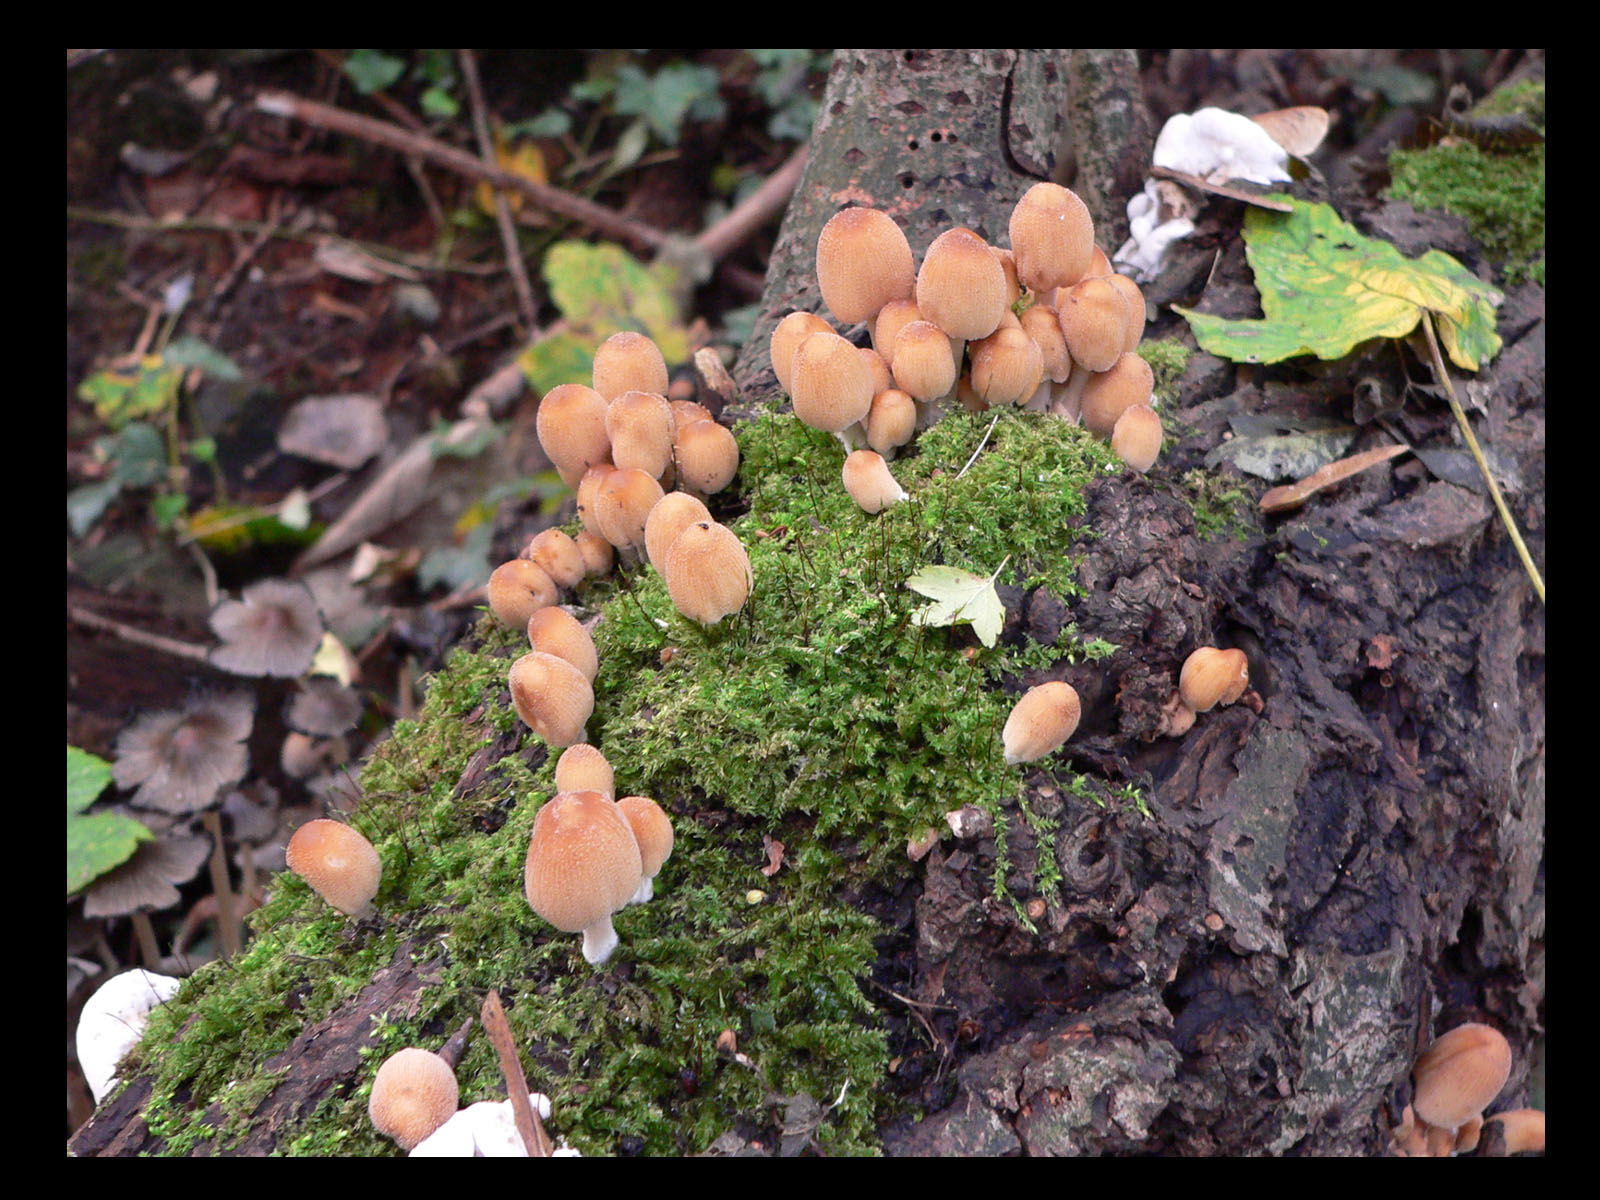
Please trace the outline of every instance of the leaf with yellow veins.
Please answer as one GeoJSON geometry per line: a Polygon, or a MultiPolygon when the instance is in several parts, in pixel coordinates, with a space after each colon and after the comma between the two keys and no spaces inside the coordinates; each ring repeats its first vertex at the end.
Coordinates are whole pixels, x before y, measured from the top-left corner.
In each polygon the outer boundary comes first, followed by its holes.
{"type": "Polygon", "coordinates": [[[969,623],[982,644],[990,649],[995,645],[1005,619],[1005,609],[994,587],[994,581],[1005,564],[1005,559],[991,576],[986,577],[945,565],[923,566],[905,582],[908,588],[931,599],[932,603],[912,615],[912,622],[925,626],[950,626],[960,622],[969,623]]]}
{"type": "Polygon", "coordinates": [[[1461,368],[1474,371],[1497,353],[1502,343],[1495,329],[1495,309],[1503,296],[1445,253],[1435,250],[1410,260],[1390,243],[1364,237],[1326,205],[1294,201],[1292,212],[1282,214],[1256,209],[1247,212],[1244,225],[1247,254],[1261,297],[1264,320],[1230,320],[1177,308],[1189,321],[1201,348],[1234,361],[1269,363],[1308,353],[1323,359],[1338,359],[1368,339],[1405,337],[1415,330],[1424,311],[1432,312],[1447,354],[1461,368]]]}

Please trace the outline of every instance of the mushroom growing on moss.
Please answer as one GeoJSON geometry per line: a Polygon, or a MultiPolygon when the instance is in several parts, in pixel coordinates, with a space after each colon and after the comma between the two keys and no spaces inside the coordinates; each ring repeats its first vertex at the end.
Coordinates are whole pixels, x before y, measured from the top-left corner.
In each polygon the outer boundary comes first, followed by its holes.
{"type": "Polygon", "coordinates": [[[740,610],[748,599],[754,582],[748,554],[736,534],[715,521],[698,521],[687,526],[672,543],[666,555],[662,574],[675,607],[685,616],[704,625],[711,625],[740,610]]]}
{"type": "Polygon", "coordinates": [[[672,853],[674,836],[670,819],[662,808],[653,799],[642,796],[623,796],[616,801],[633,831],[640,850],[642,879],[630,903],[644,903],[653,898],[653,880],[672,853]]]}
{"type": "Polygon", "coordinates": [[[509,671],[509,685],[513,704],[520,718],[552,747],[563,748],[585,740],[585,726],[594,710],[594,694],[589,681],[581,671],[566,660],[551,654],[534,650],[516,660],[509,671]]]}
{"type": "Polygon", "coordinates": [[[535,913],[564,933],[583,932],[583,958],[594,966],[605,962],[619,943],[611,916],[624,907],[639,888],[642,878],[642,863],[637,839],[618,805],[597,791],[559,793],[540,808],[534,823],[525,864],[525,896],[535,913]]]}
{"type": "Polygon", "coordinates": [[[382,862],[374,847],[360,832],[340,822],[327,819],[316,819],[301,825],[290,839],[287,849],[287,867],[301,877],[331,906],[348,916],[362,917],[372,913],[372,903],[381,882],[382,862]]]}
{"type": "Polygon", "coordinates": [[[1010,765],[1037,760],[1059,748],[1076,730],[1081,714],[1080,700],[1075,690],[1065,682],[1051,681],[1032,688],[1014,706],[1003,729],[1002,738],[1006,763],[1010,765]]]}
{"type": "Polygon", "coordinates": [[[459,1087],[453,1070],[438,1054],[419,1048],[407,1047],[391,1055],[380,1067],[374,1080],[369,1101],[369,1117],[377,1130],[395,1141],[402,1149],[409,1151],[446,1122],[456,1111],[459,1101],[459,1087]]]}

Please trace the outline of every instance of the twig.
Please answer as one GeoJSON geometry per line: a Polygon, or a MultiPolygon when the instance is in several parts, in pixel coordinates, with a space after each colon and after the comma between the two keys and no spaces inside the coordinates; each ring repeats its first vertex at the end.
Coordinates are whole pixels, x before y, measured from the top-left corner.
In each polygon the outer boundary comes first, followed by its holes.
{"type": "Polygon", "coordinates": [[[967,462],[955,478],[957,480],[964,476],[967,471],[976,459],[992,433],[1000,415],[998,411],[992,420],[982,439],[967,462]]]}
{"type": "Polygon", "coordinates": [[[450,1037],[437,1053],[454,1070],[458,1067],[463,1056],[474,1024],[473,1018],[467,1016],[459,1028],[450,1037]]]}
{"type": "Polygon", "coordinates": [[[1426,336],[1436,377],[1444,387],[1448,403],[1466,440],[1469,449],[1480,470],[1497,510],[1541,602],[1545,603],[1545,590],[1542,577],[1535,565],[1486,462],[1470,425],[1458,400],[1438,346],[1429,311],[1425,307],[1421,312],[1421,323],[1426,336]]]}
{"type": "Polygon", "coordinates": [[[68,619],[86,627],[110,633],[125,641],[193,661],[209,662],[209,652],[206,647],[180,641],[144,631],[103,616],[75,605],[68,604],[68,619]]]}
{"type": "Polygon", "coordinates": [[[490,989],[482,1007],[480,1020],[497,1053],[520,1136],[530,1157],[552,1157],[552,1149],[538,1115],[531,1103],[526,1082],[511,1030],[496,990],[490,989]]]}
{"type": "Polygon", "coordinates": [[[596,203],[484,163],[465,152],[428,137],[410,132],[394,125],[286,93],[266,92],[257,95],[257,110],[339,132],[430,161],[473,179],[483,180],[496,187],[520,193],[550,211],[588,225],[606,235],[657,250],[671,239],[667,233],[628,219],[596,203]]]}
{"type": "MultiPolygon", "coordinates": [[[[512,281],[524,322],[530,332],[537,328],[537,312],[506,194],[498,188],[493,191],[496,220],[512,281]]],[[[488,121],[487,110],[474,55],[470,49],[459,49],[457,53],[471,104],[473,125],[481,157],[487,165],[497,166],[497,159],[488,121]]]]}
{"type": "Polygon", "coordinates": [[[803,145],[749,196],[728,214],[704,231],[695,239],[700,248],[714,261],[722,259],[782,212],[799,181],[805,164],[807,148],[803,145]]]}

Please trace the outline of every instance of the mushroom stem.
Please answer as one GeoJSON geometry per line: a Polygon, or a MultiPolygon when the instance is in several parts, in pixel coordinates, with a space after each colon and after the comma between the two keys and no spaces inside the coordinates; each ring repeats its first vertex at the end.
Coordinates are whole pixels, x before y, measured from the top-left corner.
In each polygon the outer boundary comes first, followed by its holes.
{"type": "Polygon", "coordinates": [[[203,825],[215,840],[210,861],[210,872],[218,907],[217,920],[222,949],[222,958],[236,957],[241,947],[241,940],[237,906],[230,884],[220,816],[214,808],[203,814],[203,825]]]}
{"type": "Polygon", "coordinates": [[[586,927],[583,932],[582,954],[586,961],[592,965],[598,965],[606,962],[619,943],[610,913],[600,920],[586,927]]]}
{"type": "Polygon", "coordinates": [[[629,904],[642,904],[651,900],[653,896],[653,876],[642,879],[638,889],[630,899],[629,904]]]}
{"type": "Polygon", "coordinates": [[[149,915],[141,910],[130,914],[145,967],[152,971],[160,972],[161,955],[149,915]]]}

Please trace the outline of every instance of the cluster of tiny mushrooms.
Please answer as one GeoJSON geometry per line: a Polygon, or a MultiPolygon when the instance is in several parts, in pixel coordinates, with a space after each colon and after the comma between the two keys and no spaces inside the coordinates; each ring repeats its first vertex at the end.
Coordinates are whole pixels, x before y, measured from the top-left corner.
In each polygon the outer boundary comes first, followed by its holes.
{"type": "MultiPolygon", "coordinates": [[[[770,339],[773,370],[802,422],[838,436],[845,448],[843,485],[862,510],[873,515],[908,497],[886,461],[954,405],[974,412],[1010,405],[1053,413],[1106,439],[1130,469],[1147,472],[1159,456],[1163,428],[1152,406],[1152,370],[1136,352],[1145,320],[1144,300],[1134,281],[1111,270],[1082,199],[1065,187],[1042,182],[1029,189],[1011,213],[1009,249],[992,246],[969,228],[953,228],[935,238],[918,269],[904,233],[887,213],[864,207],[845,208],[828,221],[817,242],[817,279],[824,304],[842,326],[869,325],[872,347],[858,347],[813,312],[793,312],[780,321],[770,339]]],[[[614,796],[614,769],[586,737],[599,661],[588,628],[558,604],[561,591],[612,568],[614,557],[657,570],[680,614],[708,627],[743,608],[754,584],[749,557],[736,534],[715,520],[704,502],[735,479],[740,457],[735,436],[698,402],[667,399],[668,369],[659,348],[645,335],[624,331],[603,342],[594,358],[593,385],[562,384],[543,395],[536,415],[539,444],[576,497],[583,530],[575,537],[547,528],[489,578],[488,601],[498,620],[526,631],[531,647],[509,670],[511,698],[521,720],[561,754],[555,769],[555,793],[536,814],[525,866],[525,892],[533,911],[561,931],[583,934],[582,954],[590,964],[603,964],[618,944],[612,914],[651,898],[653,878],[673,848],[671,820],[653,799],[614,796]]],[[[377,893],[380,865],[371,845],[347,825],[321,819],[300,828],[289,847],[288,864],[340,912],[362,916],[377,893]]],[[[1009,714],[1001,736],[1007,764],[1034,761],[1058,750],[1079,725],[1080,699],[1068,683],[1053,680],[1026,691],[1009,714]]],[[[1201,647],[1183,667],[1165,731],[1180,734],[1201,711],[1239,699],[1249,681],[1243,652],[1201,647]]],[[[425,1061],[422,1108],[446,1115],[455,1109],[454,1073],[425,1061]]],[[[422,1140],[430,1117],[403,1127],[379,1116],[375,1085],[373,1120],[405,1147],[422,1140]]],[[[383,1064],[379,1082],[399,1057],[436,1054],[407,1048],[383,1064]]]]}
{"type": "Polygon", "coordinates": [[[1447,1157],[1476,1150],[1487,1122],[1498,1122],[1502,1128],[1506,1154],[1544,1151],[1544,1111],[1530,1108],[1502,1112],[1486,1118],[1482,1115],[1504,1087],[1512,1069],[1512,1051],[1505,1037],[1490,1025],[1470,1022],[1457,1026],[1435,1039],[1414,1063],[1412,1102],[1404,1108],[1399,1124],[1392,1131],[1394,1153],[1404,1157],[1447,1157]]]}

